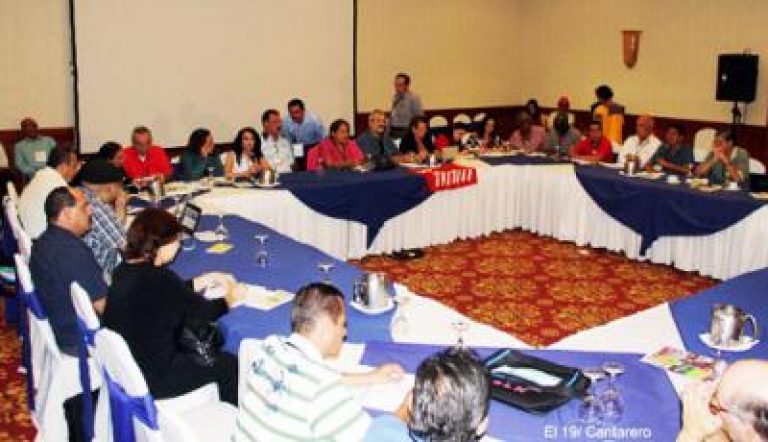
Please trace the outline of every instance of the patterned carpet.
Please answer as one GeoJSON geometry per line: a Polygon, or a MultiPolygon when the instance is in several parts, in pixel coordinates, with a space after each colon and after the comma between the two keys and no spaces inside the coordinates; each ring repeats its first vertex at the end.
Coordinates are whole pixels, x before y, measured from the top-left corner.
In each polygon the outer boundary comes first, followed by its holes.
{"type": "Polygon", "coordinates": [[[407,261],[401,261],[385,256],[373,256],[352,262],[367,270],[386,272],[393,279],[408,286],[412,291],[435,299],[474,319],[505,331],[532,345],[548,345],[570,335],[673,299],[678,299],[715,285],[715,280],[676,270],[670,267],[633,261],[617,253],[578,247],[574,244],[515,230],[495,234],[476,240],[458,241],[445,245],[426,248],[424,258],[407,261]]]}
{"type": "MultiPolygon", "coordinates": [[[[352,262],[366,269],[387,272],[394,280],[404,283],[415,292],[436,299],[477,320],[504,330],[533,345],[546,345],[577,332],[670,300],[680,298],[715,285],[715,280],[675,270],[669,267],[631,261],[619,254],[579,247],[573,244],[520,231],[507,231],[476,240],[459,241],[446,245],[426,248],[424,258],[408,261],[399,261],[388,257],[376,256],[352,262]]],[[[0,406],[0,441],[32,441],[35,433],[27,413],[23,378],[17,371],[20,359],[20,346],[15,331],[0,323],[0,385],[3,391],[0,406]]]]}

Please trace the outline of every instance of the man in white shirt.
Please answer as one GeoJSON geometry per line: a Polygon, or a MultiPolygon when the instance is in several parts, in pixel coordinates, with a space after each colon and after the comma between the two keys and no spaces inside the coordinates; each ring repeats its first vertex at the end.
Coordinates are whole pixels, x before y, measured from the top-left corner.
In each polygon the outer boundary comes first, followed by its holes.
{"type": "Polygon", "coordinates": [[[51,191],[58,187],[67,186],[77,173],[79,169],[79,163],[77,155],[73,148],[66,146],[57,146],[50,153],[46,167],[37,171],[19,198],[19,215],[24,229],[29,235],[31,239],[36,239],[46,229],[47,221],[44,209],[44,202],[51,191]]]}
{"type": "Polygon", "coordinates": [[[261,149],[264,156],[268,162],[271,168],[279,173],[290,172],[294,162],[294,158],[291,143],[281,135],[282,121],[279,112],[273,109],[269,109],[264,112],[262,116],[262,125],[263,127],[261,149]]]}
{"type": "Polygon", "coordinates": [[[653,133],[654,121],[650,115],[642,115],[637,118],[636,125],[636,134],[631,136],[626,139],[619,153],[617,162],[620,164],[624,164],[627,155],[634,155],[638,157],[639,161],[639,169],[643,168],[653,156],[662,143],[653,133]]]}
{"type": "Polygon", "coordinates": [[[341,374],[326,364],[325,360],[339,355],[346,333],[345,301],[338,289],[328,284],[316,283],[302,288],[296,295],[291,313],[292,334],[288,338],[273,335],[262,341],[252,360],[248,362],[249,368],[244,380],[245,390],[241,396],[234,441],[270,440],[293,440],[353,441],[362,439],[371,421],[348,387],[352,385],[392,382],[402,378],[402,368],[394,364],[385,364],[366,374],[341,374]]]}

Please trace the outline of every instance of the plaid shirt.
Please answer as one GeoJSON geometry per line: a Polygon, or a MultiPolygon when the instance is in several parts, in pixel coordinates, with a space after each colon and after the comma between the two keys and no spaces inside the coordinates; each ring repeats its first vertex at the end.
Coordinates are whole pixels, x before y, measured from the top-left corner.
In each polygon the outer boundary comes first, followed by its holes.
{"type": "Polygon", "coordinates": [[[110,275],[121,259],[119,251],[121,247],[125,244],[126,236],[125,229],[115,213],[114,209],[100,200],[94,192],[87,188],[83,187],[83,190],[90,204],[92,211],[92,218],[91,229],[84,238],[84,241],[93,252],[95,257],[105,274],[110,275]]]}

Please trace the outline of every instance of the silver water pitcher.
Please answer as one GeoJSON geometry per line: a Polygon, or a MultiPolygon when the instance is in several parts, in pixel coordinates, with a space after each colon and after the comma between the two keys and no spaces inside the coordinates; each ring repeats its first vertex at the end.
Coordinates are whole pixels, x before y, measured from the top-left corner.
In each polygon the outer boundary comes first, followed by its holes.
{"type": "Polygon", "coordinates": [[[373,309],[383,308],[387,306],[392,295],[391,291],[392,285],[388,277],[383,273],[364,273],[358,281],[354,283],[353,292],[353,301],[366,308],[373,309]]]}
{"type": "Polygon", "coordinates": [[[754,316],[735,306],[728,304],[714,304],[712,311],[710,333],[711,342],[715,345],[720,346],[727,346],[741,343],[747,323],[751,323],[753,331],[752,338],[755,341],[759,335],[758,325],[754,316]]]}

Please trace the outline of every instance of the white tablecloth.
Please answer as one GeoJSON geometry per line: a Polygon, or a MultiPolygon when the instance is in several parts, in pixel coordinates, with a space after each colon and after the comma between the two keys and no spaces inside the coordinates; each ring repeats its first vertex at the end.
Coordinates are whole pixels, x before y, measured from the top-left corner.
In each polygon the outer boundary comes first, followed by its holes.
{"type": "Polygon", "coordinates": [[[640,236],[602,211],[581,186],[571,165],[538,165],[526,166],[511,165],[491,167],[478,166],[478,185],[434,194],[423,203],[385,223],[370,249],[366,249],[366,226],[357,222],[331,218],[318,213],[307,207],[286,190],[264,190],[219,188],[196,199],[206,212],[226,211],[266,225],[294,239],[314,246],[337,258],[346,259],[359,258],[368,254],[388,253],[406,248],[415,248],[448,243],[457,239],[472,238],[507,229],[520,228],[559,239],[625,253],[630,258],[672,265],[680,269],[723,279],[768,266],[768,247],[761,247],[768,239],[768,207],[760,209],[733,226],[715,234],[700,236],[662,237],[654,243],[644,258],[639,256],[640,236]]]}

